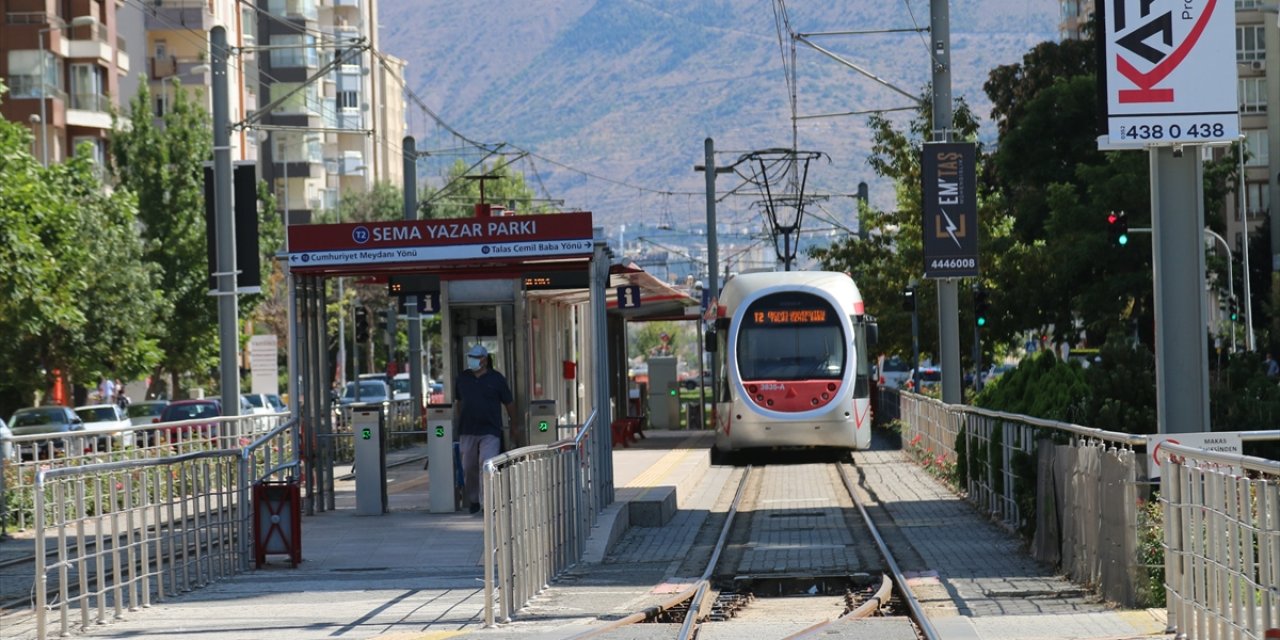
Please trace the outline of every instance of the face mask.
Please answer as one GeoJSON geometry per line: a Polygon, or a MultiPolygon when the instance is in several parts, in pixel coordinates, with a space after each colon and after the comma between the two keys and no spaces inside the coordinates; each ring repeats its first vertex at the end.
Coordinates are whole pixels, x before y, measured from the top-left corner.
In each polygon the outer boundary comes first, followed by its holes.
{"type": "Polygon", "coordinates": [[[468,368],[475,369],[479,368],[481,360],[481,358],[468,356],[467,359],[468,364],[468,368]]]}

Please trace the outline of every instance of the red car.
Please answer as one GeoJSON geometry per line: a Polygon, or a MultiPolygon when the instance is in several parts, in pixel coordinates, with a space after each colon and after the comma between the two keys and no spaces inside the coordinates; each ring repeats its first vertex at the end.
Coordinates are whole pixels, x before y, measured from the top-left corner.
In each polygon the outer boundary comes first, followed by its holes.
{"type": "MultiPolygon", "coordinates": [[[[167,423],[201,419],[216,418],[222,415],[221,405],[219,401],[214,399],[190,399],[176,401],[168,404],[154,421],[158,423],[167,423]]],[[[165,426],[161,428],[171,441],[177,436],[188,435],[198,433],[205,436],[216,437],[218,422],[213,422],[181,426],[165,426]]]]}

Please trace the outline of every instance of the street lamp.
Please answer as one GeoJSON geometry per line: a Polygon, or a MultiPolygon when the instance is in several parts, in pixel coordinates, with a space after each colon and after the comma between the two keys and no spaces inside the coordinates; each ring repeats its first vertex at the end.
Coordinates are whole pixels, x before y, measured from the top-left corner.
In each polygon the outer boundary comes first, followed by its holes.
{"type": "Polygon", "coordinates": [[[65,23],[44,28],[38,31],[38,47],[40,55],[40,109],[41,133],[43,152],[43,164],[46,168],[49,163],[48,138],[48,120],[46,110],[47,67],[46,63],[48,54],[44,46],[44,33],[71,27],[87,26],[98,24],[98,20],[92,15],[85,15],[73,18],[70,23],[65,23]]]}

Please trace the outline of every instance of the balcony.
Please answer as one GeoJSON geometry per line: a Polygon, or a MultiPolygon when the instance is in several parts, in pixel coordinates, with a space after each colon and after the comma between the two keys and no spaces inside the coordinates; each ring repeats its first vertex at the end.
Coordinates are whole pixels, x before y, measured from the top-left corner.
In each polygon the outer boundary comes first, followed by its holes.
{"type": "Polygon", "coordinates": [[[99,23],[87,26],[71,28],[67,54],[69,58],[82,60],[87,59],[97,60],[110,65],[115,59],[115,52],[109,39],[107,29],[99,23]],[[85,33],[87,29],[89,33],[88,37],[78,37],[85,33]]]}
{"type": "Polygon", "coordinates": [[[110,109],[112,104],[110,96],[97,93],[72,93],[70,97],[70,102],[66,111],[66,122],[68,126],[102,129],[110,129],[112,125],[111,120],[110,109]]]}
{"type": "Polygon", "coordinates": [[[206,0],[144,0],[150,10],[144,11],[146,31],[165,31],[179,29],[185,29],[206,31],[215,25],[212,12],[206,0]]]}
{"type": "Polygon", "coordinates": [[[50,15],[46,12],[22,12],[13,11],[5,13],[5,23],[11,25],[41,25],[48,24],[50,15]]]}
{"type": "Polygon", "coordinates": [[[116,64],[118,72],[122,74],[127,74],[130,70],[130,58],[127,52],[127,40],[121,37],[117,37],[116,48],[116,64]]]}
{"type": "Polygon", "coordinates": [[[15,75],[6,77],[5,82],[9,92],[4,97],[15,99],[39,99],[43,95],[50,98],[66,101],[67,97],[65,92],[50,84],[42,85],[39,77],[28,75],[15,75]]]}

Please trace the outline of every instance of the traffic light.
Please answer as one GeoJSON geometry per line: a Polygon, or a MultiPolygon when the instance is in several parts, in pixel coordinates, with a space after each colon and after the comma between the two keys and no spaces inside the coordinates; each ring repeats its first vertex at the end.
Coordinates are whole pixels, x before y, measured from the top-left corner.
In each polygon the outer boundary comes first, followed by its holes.
{"type": "Polygon", "coordinates": [[[369,341],[369,333],[368,310],[362,306],[355,307],[355,329],[357,342],[363,343],[369,341]]]}
{"type": "Polygon", "coordinates": [[[976,286],[973,290],[973,299],[975,318],[975,325],[980,328],[987,326],[988,322],[989,304],[988,292],[984,289],[976,286]]]}
{"type": "Polygon", "coordinates": [[[914,313],[916,310],[916,299],[915,297],[916,291],[915,287],[905,287],[902,293],[902,310],[909,313],[914,313]]]}
{"type": "Polygon", "coordinates": [[[1107,216],[1108,230],[1110,240],[1113,245],[1123,247],[1127,245],[1129,238],[1129,231],[1127,219],[1127,214],[1123,211],[1118,212],[1109,212],[1107,216]]]}
{"type": "Polygon", "coordinates": [[[388,311],[385,309],[379,309],[377,312],[377,327],[380,332],[386,332],[388,327],[388,311]]]}
{"type": "Polygon", "coordinates": [[[1239,307],[1237,299],[1233,296],[1229,300],[1229,306],[1230,320],[1233,322],[1237,322],[1239,318],[1239,307]]]}

